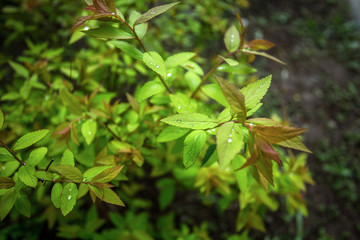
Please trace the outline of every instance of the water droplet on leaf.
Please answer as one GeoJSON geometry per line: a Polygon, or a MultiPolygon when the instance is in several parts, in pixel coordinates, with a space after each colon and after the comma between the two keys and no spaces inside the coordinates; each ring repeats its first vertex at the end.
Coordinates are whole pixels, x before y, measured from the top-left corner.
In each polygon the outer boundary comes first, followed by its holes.
{"type": "Polygon", "coordinates": [[[73,197],[70,195],[68,195],[67,198],[69,200],[73,197]]]}
{"type": "Polygon", "coordinates": [[[181,106],[178,106],[179,111],[181,108],[181,106]]]}
{"type": "Polygon", "coordinates": [[[230,137],[228,140],[228,143],[231,143],[233,141],[230,137]]]}
{"type": "Polygon", "coordinates": [[[148,13],[152,14],[155,14],[155,11],[151,11],[148,13]]]}
{"type": "Polygon", "coordinates": [[[90,135],[93,133],[90,131],[87,133],[90,135]]]}
{"type": "Polygon", "coordinates": [[[248,125],[252,127],[253,125],[253,123],[248,123],[250,124],[248,125]]]}
{"type": "Polygon", "coordinates": [[[229,138],[233,137],[232,136],[232,134],[229,134],[229,138]]]}
{"type": "Polygon", "coordinates": [[[169,73],[168,72],[167,77],[171,77],[172,75],[173,74],[169,73]]]}
{"type": "Polygon", "coordinates": [[[159,68],[159,65],[156,65],[156,68],[159,68]]]}
{"type": "Polygon", "coordinates": [[[181,119],[176,119],[178,120],[176,121],[180,123],[181,121],[181,119]]]}
{"type": "Polygon", "coordinates": [[[212,129],[213,132],[215,132],[215,129],[212,129]]]}
{"type": "Polygon", "coordinates": [[[193,127],[193,124],[190,124],[190,127],[193,127]]]}

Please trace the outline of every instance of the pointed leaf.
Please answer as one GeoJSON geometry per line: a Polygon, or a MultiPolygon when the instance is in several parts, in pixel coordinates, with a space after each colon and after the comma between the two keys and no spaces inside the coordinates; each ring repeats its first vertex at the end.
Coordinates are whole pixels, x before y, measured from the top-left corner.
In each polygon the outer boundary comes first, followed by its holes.
{"type": "Polygon", "coordinates": [[[18,139],[13,148],[14,151],[23,149],[28,147],[34,144],[44,138],[49,132],[49,130],[45,129],[41,129],[43,130],[40,130],[28,133],[23,136],[19,139],[18,139]]]}
{"type": "Polygon", "coordinates": [[[34,150],[30,153],[28,161],[27,161],[29,165],[35,166],[44,158],[48,151],[49,150],[45,147],[41,147],[34,150]]]}
{"type": "Polygon", "coordinates": [[[73,181],[78,183],[82,182],[83,178],[82,172],[77,168],[69,165],[58,165],[51,168],[53,169],[62,175],[66,178],[73,181]]]}
{"type": "Polygon", "coordinates": [[[223,93],[229,104],[231,109],[237,114],[238,120],[243,123],[246,119],[246,115],[245,100],[244,96],[234,85],[219,77],[215,76],[217,81],[223,93]]]}
{"type": "Polygon", "coordinates": [[[246,88],[241,89],[242,94],[246,97],[245,98],[246,109],[249,110],[253,109],[262,99],[270,87],[272,75],[269,75],[269,76],[250,84],[245,87],[246,88]]]}
{"type": "Polygon", "coordinates": [[[270,143],[269,143],[265,140],[260,137],[257,136],[256,139],[256,143],[260,150],[261,150],[262,154],[265,159],[270,159],[275,161],[276,162],[281,166],[282,166],[282,163],[277,152],[274,150],[270,143]]]}
{"type": "Polygon", "coordinates": [[[247,47],[251,48],[251,49],[256,51],[259,50],[267,50],[275,46],[275,44],[269,41],[262,39],[256,39],[247,43],[247,47]]]}
{"type": "Polygon", "coordinates": [[[55,183],[51,191],[51,199],[53,203],[56,208],[60,208],[60,200],[61,194],[63,190],[63,187],[61,183],[55,183]]]}
{"type": "Polygon", "coordinates": [[[260,177],[263,177],[273,186],[274,186],[273,179],[273,171],[272,162],[267,160],[267,159],[261,157],[256,161],[255,165],[259,172],[261,183],[262,182],[265,189],[267,188],[267,183],[260,177]]]}
{"type": "Polygon", "coordinates": [[[276,144],[276,143],[285,141],[296,137],[305,132],[307,130],[304,128],[299,128],[280,126],[264,126],[258,125],[253,127],[253,131],[260,135],[265,139],[271,143],[276,144]]]}
{"type": "Polygon", "coordinates": [[[258,55],[268,58],[281,64],[285,65],[287,64],[282,61],[266,53],[262,52],[253,51],[244,49],[241,49],[242,52],[248,53],[256,55],[258,55]]]}
{"type": "Polygon", "coordinates": [[[138,60],[143,60],[143,53],[132,45],[126,42],[122,41],[110,41],[108,44],[117,48],[118,48],[127,54],[134,58],[138,60]]]}
{"type": "Polygon", "coordinates": [[[276,143],[278,145],[285,147],[294,149],[305,152],[309,153],[313,153],[305,146],[300,138],[301,137],[297,137],[287,140],[276,143]]]}
{"type": "Polygon", "coordinates": [[[232,25],[226,32],[225,34],[224,41],[226,48],[229,52],[233,52],[237,50],[240,45],[240,36],[238,31],[234,25],[232,25]]]}
{"type": "Polygon", "coordinates": [[[144,84],[144,85],[139,92],[138,97],[139,102],[141,102],[146,99],[155,95],[161,93],[165,91],[165,88],[163,84],[162,86],[162,83],[158,81],[150,81],[144,84]]]}
{"type": "Polygon", "coordinates": [[[1,107],[0,110],[0,130],[1,130],[4,124],[4,118],[5,120],[4,112],[3,114],[1,107]]]}
{"type": "Polygon", "coordinates": [[[181,113],[183,114],[178,114],[162,119],[161,121],[170,125],[178,127],[194,129],[207,129],[216,127],[218,124],[207,116],[202,114],[196,113],[181,113]]]}
{"type": "Polygon", "coordinates": [[[77,185],[73,183],[68,183],[64,188],[61,194],[60,203],[60,208],[63,215],[66,216],[74,207],[76,203],[78,192],[77,185]]]}
{"type": "Polygon", "coordinates": [[[201,89],[207,96],[213,99],[225,107],[229,107],[229,104],[226,99],[218,84],[214,83],[212,84],[204,85],[201,89]]]}
{"type": "Polygon", "coordinates": [[[69,112],[76,115],[82,115],[81,105],[80,103],[73,94],[72,94],[65,88],[61,88],[59,92],[60,93],[60,97],[64,105],[69,112]]]}
{"type": "Polygon", "coordinates": [[[95,176],[91,181],[93,182],[97,182],[104,183],[112,181],[115,177],[116,178],[123,168],[125,166],[121,165],[120,165],[110,168],[106,169],[100,173],[95,176]]]}
{"type": "Polygon", "coordinates": [[[29,78],[30,74],[29,70],[27,68],[20,64],[12,61],[9,61],[9,65],[14,69],[16,73],[25,78],[29,78]]]}
{"type": "Polygon", "coordinates": [[[114,204],[120,206],[126,206],[116,193],[109,188],[108,187],[104,187],[102,191],[99,187],[89,185],[90,188],[93,193],[95,193],[96,197],[97,197],[101,200],[111,204],[114,204]]]}
{"type": "Polygon", "coordinates": [[[157,138],[157,142],[165,142],[172,141],[179,138],[183,136],[191,130],[186,128],[181,128],[172,126],[168,126],[161,132],[157,138]]]}
{"type": "MultiPolygon", "coordinates": [[[[135,31],[138,37],[141,39],[144,37],[147,31],[148,27],[148,23],[144,23],[134,26],[135,31]]],[[[134,10],[133,10],[130,12],[128,24],[131,26],[133,26],[135,22],[142,14],[134,10]]]]}
{"type": "Polygon", "coordinates": [[[134,37],[133,35],[118,28],[113,27],[109,25],[103,25],[101,27],[84,31],[83,32],[93,37],[101,38],[114,39],[133,39],[134,37]]]}
{"type": "Polygon", "coordinates": [[[18,171],[19,177],[22,182],[28,186],[32,187],[36,187],[37,185],[37,178],[35,174],[35,167],[31,165],[27,165],[25,166],[21,166],[18,171]]]}
{"type": "Polygon", "coordinates": [[[185,168],[189,168],[190,167],[194,164],[202,149],[206,141],[207,136],[205,131],[197,130],[192,132],[185,138],[184,143],[183,161],[185,168]]]}
{"type": "Polygon", "coordinates": [[[152,8],[145,13],[139,18],[135,21],[134,26],[135,26],[142,23],[146,22],[159,15],[167,11],[176,5],[180,3],[181,2],[176,2],[174,3],[163,5],[156,7],[152,8]]]}
{"type": "MultiPolygon", "coordinates": [[[[235,172],[235,175],[241,192],[247,192],[248,179],[247,174],[247,169],[241,169],[235,172]]],[[[236,155],[232,162],[232,166],[234,171],[238,169],[246,162],[246,160],[243,156],[239,155],[236,155]]]]}
{"type": "Polygon", "coordinates": [[[81,129],[82,134],[84,137],[87,144],[90,145],[95,137],[97,130],[97,125],[96,121],[92,120],[93,119],[88,119],[82,124],[81,129]]]}
{"type": "Polygon", "coordinates": [[[93,167],[85,171],[83,175],[84,179],[82,180],[87,181],[91,181],[93,178],[94,177],[103,171],[109,168],[111,168],[114,166],[95,166],[97,167],[93,167]]]}
{"type": "Polygon", "coordinates": [[[75,162],[73,153],[68,149],[66,149],[65,152],[64,152],[60,162],[60,165],[66,165],[75,166],[75,162]]]}
{"type": "Polygon", "coordinates": [[[2,197],[0,203],[0,215],[1,221],[6,217],[13,207],[18,196],[18,192],[15,192],[14,189],[9,189],[2,197]]]}
{"type": "Polygon", "coordinates": [[[222,71],[220,72],[225,72],[233,74],[237,74],[246,75],[257,72],[257,70],[256,69],[249,66],[245,64],[240,64],[239,62],[239,64],[235,66],[231,66],[227,64],[223,64],[218,67],[217,70],[222,71]]]}
{"type": "Polygon", "coordinates": [[[228,65],[233,67],[234,66],[240,65],[239,64],[239,62],[235,60],[230,58],[226,58],[222,56],[218,55],[218,57],[224,60],[228,65]]]}
{"type": "Polygon", "coordinates": [[[14,186],[15,186],[15,181],[11,178],[4,177],[0,177],[0,189],[8,189],[14,186]]]}
{"type": "Polygon", "coordinates": [[[150,51],[143,54],[143,60],[146,65],[151,69],[157,73],[164,78],[166,78],[166,67],[164,62],[162,58],[157,52],[153,51],[150,51]]]}
{"type": "Polygon", "coordinates": [[[218,158],[220,168],[223,169],[227,168],[236,155],[240,152],[244,145],[243,136],[242,131],[239,126],[232,122],[228,122],[220,126],[217,132],[216,138],[218,158]]]}
{"type": "Polygon", "coordinates": [[[28,197],[24,192],[20,191],[15,203],[15,208],[23,215],[30,218],[31,214],[31,203],[28,197]]]}
{"type": "Polygon", "coordinates": [[[165,60],[166,67],[169,68],[175,67],[183,64],[187,62],[197,54],[190,52],[183,52],[181,53],[180,53],[173,55],[169,57],[165,60]]]}

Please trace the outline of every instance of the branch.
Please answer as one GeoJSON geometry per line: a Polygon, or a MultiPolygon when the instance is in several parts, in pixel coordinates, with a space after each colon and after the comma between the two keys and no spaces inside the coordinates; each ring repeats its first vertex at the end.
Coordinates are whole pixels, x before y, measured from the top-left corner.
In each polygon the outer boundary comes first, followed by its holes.
{"type": "Polygon", "coordinates": [[[12,150],[8,148],[6,144],[0,140],[0,144],[16,159],[14,160],[17,160],[21,165],[26,166],[26,163],[19,159],[12,150]]]}

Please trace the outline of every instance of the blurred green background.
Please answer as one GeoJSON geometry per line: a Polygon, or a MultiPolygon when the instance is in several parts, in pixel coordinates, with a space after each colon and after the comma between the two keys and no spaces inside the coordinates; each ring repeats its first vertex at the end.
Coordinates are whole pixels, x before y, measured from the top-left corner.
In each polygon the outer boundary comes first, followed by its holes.
{"type": "MultiPolygon", "coordinates": [[[[230,23],[236,20],[231,3],[239,9],[248,29],[247,40],[255,38],[263,38],[278,45],[270,53],[288,64],[283,66],[263,58],[257,58],[254,63],[261,77],[273,73],[273,83],[269,93],[266,97],[262,115],[267,116],[276,114],[289,121],[294,125],[309,128],[304,140],[313,153],[309,156],[308,164],[316,185],[309,187],[306,196],[309,213],[309,217],[287,224],[282,224],[284,216],[276,212],[271,214],[265,220],[268,231],[265,239],[287,239],[295,235],[300,239],[357,239],[360,234],[359,182],[360,178],[360,99],[358,95],[360,88],[360,33],[348,3],[344,1],[328,0],[321,1],[299,0],[288,1],[284,0],[252,0],[224,1],[208,0],[196,1],[184,0],[168,18],[158,18],[151,22],[149,38],[144,41],[150,48],[163,49],[171,52],[184,51],[193,51],[200,54],[203,66],[211,66],[223,45],[223,35],[230,23]]],[[[13,76],[7,61],[27,62],[35,67],[38,59],[50,59],[61,66],[61,72],[67,77],[71,78],[71,65],[81,64],[78,59],[86,61],[85,51],[97,53],[104,50],[104,46],[97,46],[95,41],[89,41],[83,38],[70,45],[70,29],[78,17],[85,14],[83,10],[85,4],[81,1],[59,0],[2,0],[0,4],[0,36],[2,44],[0,54],[0,85],[11,83],[13,76]],[[47,49],[58,49],[53,51],[47,49]]],[[[171,1],[150,1],[121,0],[115,1],[117,7],[124,11],[130,7],[144,13],[150,6],[171,1]]],[[[106,76],[108,88],[112,83],[111,69],[103,69],[97,76],[106,76]]],[[[146,221],[145,216],[127,216],[130,221],[146,221]]],[[[263,239],[264,235],[255,233],[254,239],[263,239]]],[[[17,222],[10,231],[18,228],[23,223],[17,222]]],[[[0,95],[5,94],[7,90],[3,86],[0,90],[0,95]]],[[[0,228],[5,228],[4,224],[0,222],[0,228]]],[[[48,231],[41,228],[35,231],[48,231]]],[[[44,235],[44,239],[53,235],[44,235]]]]}

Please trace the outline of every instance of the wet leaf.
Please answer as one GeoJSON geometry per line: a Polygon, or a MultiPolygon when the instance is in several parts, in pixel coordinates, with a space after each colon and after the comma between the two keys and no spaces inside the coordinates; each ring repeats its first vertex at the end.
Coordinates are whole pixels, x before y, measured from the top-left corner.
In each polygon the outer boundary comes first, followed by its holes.
{"type": "Polygon", "coordinates": [[[157,52],[153,51],[150,51],[143,54],[143,60],[146,65],[155,72],[164,78],[166,78],[166,68],[164,60],[162,58],[157,52]]]}
{"type": "Polygon", "coordinates": [[[232,25],[226,32],[225,34],[224,41],[226,48],[229,52],[233,52],[237,50],[240,45],[240,36],[238,31],[234,25],[232,25]]]}
{"type": "Polygon", "coordinates": [[[49,130],[45,129],[41,129],[43,130],[40,130],[32,132],[26,134],[16,141],[16,142],[13,148],[14,151],[20,150],[28,147],[34,144],[44,138],[49,132],[49,130]]]}
{"type": "Polygon", "coordinates": [[[94,139],[96,135],[97,129],[97,125],[96,121],[92,120],[93,119],[88,119],[82,124],[81,129],[82,134],[84,137],[87,144],[90,145],[94,139]]]}
{"type": "Polygon", "coordinates": [[[162,119],[161,121],[170,125],[178,127],[194,129],[206,129],[213,128],[217,126],[217,123],[213,120],[208,117],[208,116],[198,113],[181,113],[183,114],[178,114],[162,119]]]}
{"type": "Polygon", "coordinates": [[[175,140],[183,136],[191,130],[186,128],[181,128],[172,126],[168,126],[161,132],[157,138],[157,142],[166,142],[175,140]]]}
{"type": "Polygon", "coordinates": [[[181,2],[177,2],[169,4],[159,6],[152,8],[145,13],[139,18],[135,21],[134,26],[135,26],[142,23],[146,22],[159,15],[167,11],[173,7],[180,3],[181,2]]]}
{"type": "Polygon", "coordinates": [[[134,37],[133,35],[118,28],[113,27],[109,25],[103,25],[101,27],[84,31],[83,32],[93,37],[101,38],[114,39],[133,39],[134,37]]]}
{"type": "Polygon", "coordinates": [[[192,132],[185,138],[184,142],[183,163],[186,169],[192,166],[195,162],[205,144],[207,136],[205,131],[197,130],[192,132]]]}
{"type": "Polygon", "coordinates": [[[68,183],[64,188],[61,194],[60,201],[60,208],[63,215],[66,216],[74,207],[76,203],[77,199],[78,192],[77,185],[73,183],[68,183]]]}
{"type": "Polygon", "coordinates": [[[187,62],[197,54],[190,52],[183,52],[181,53],[175,54],[169,57],[165,60],[166,67],[169,68],[175,67],[183,64],[187,62]]]}
{"type": "Polygon", "coordinates": [[[245,97],[245,101],[246,109],[250,110],[256,107],[260,102],[267,92],[270,86],[272,77],[271,75],[248,85],[242,89],[241,90],[241,91],[245,97]]]}

